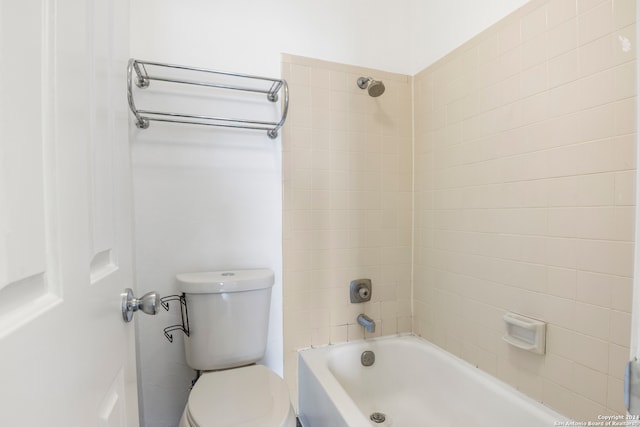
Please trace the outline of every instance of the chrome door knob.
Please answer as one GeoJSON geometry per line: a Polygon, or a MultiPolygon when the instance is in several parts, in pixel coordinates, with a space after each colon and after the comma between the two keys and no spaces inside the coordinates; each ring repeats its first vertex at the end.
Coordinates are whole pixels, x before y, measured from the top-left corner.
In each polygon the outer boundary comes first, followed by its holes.
{"type": "Polygon", "coordinates": [[[142,296],[142,298],[138,299],[133,296],[133,290],[130,288],[126,288],[122,294],[122,314],[124,322],[130,322],[133,317],[133,313],[139,310],[147,314],[154,315],[158,312],[158,308],[160,303],[160,298],[157,292],[153,291],[147,293],[142,296]]]}

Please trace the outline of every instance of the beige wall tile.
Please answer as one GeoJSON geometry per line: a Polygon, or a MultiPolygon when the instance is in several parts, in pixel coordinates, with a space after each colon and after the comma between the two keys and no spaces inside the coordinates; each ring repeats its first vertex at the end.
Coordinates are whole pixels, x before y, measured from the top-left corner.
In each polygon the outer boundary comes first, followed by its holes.
{"type": "Polygon", "coordinates": [[[631,312],[632,294],[632,278],[617,278],[613,277],[610,281],[612,289],[612,300],[611,307],[613,309],[629,313],[631,312]]]}
{"type": "Polygon", "coordinates": [[[610,344],[609,349],[609,370],[608,372],[610,376],[619,380],[624,380],[625,370],[620,367],[625,366],[629,358],[629,350],[627,347],[619,346],[615,344],[610,344]]]}
{"type": "Polygon", "coordinates": [[[604,174],[582,175],[577,177],[577,206],[606,206],[614,204],[615,196],[615,190],[616,174],[612,173],[602,173],[604,174]]]}
{"type": "Polygon", "coordinates": [[[614,114],[615,120],[614,124],[615,128],[614,131],[616,135],[630,134],[635,133],[636,129],[635,118],[636,109],[635,102],[635,96],[634,98],[630,98],[614,103],[614,114]]]}
{"type": "MultiPolygon", "coordinates": [[[[411,283],[399,288],[400,278],[411,276],[411,212],[412,156],[411,119],[402,117],[411,115],[411,98],[410,81],[407,77],[344,65],[291,56],[288,79],[292,90],[292,115],[299,115],[287,127],[284,144],[293,150],[283,158],[283,169],[287,170],[286,188],[290,188],[283,199],[284,235],[284,284],[285,352],[290,355],[300,348],[365,338],[364,329],[355,322],[359,313],[367,313],[379,324],[374,336],[411,330],[411,283]],[[373,300],[360,306],[348,302],[349,281],[361,277],[371,278],[374,284],[373,300]],[[385,80],[387,91],[379,100],[369,97],[354,84],[359,75],[373,75],[385,80]]],[[[285,361],[285,373],[291,386],[295,391],[295,358],[289,356],[285,361]]]]}
{"type": "Polygon", "coordinates": [[[553,402],[553,407],[557,410],[564,414],[570,414],[574,412],[574,399],[575,393],[564,387],[556,383],[545,378],[543,384],[543,402],[553,402]]]}
{"type": "Polygon", "coordinates": [[[578,332],[597,338],[604,340],[608,339],[610,333],[609,329],[611,324],[610,317],[610,309],[595,305],[580,303],[575,303],[575,324],[574,329],[578,332]]]}
{"type": "Polygon", "coordinates": [[[604,0],[577,0],[577,7],[578,13],[582,14],[583,13],[590,10],[604,2],[606,1],[604,0]]]}
{"type": "Polygon", "coordinates": [[[611,37],[608,32],[606,35],[593,41],[583,45],[578,50],[580,68],[580,75],[584,76],[608,69],[613,65],[613,53],[611,37]]]}
{"type": "Polygon", "coordinates": [[[501,27],[498,31],[498,53],[503,53],[507,51],[512,49],[517,46],[521,43],[521,34],[520,19],[514,19],[507,22],[502,23],[501,27]]]}
{"type": "Polygon", "coordinates": [[[551,118],[561,116],[579,111],[581,108],[581,91],[582,89],[580,81],[571,81],[566,84],[553,88],[549,92],[549,115],[551,118]]]}
{"type": "Polygon", "coordinates": [[[572,300],[577,298],[579,294],[579,290],[577,290],[577,274],[576,270],[570,269],[552,267],[548,266],[547,269],[547,292],[552,295],[572,300]]]}
{"type": "Polygon", "coordinates": [[[522,40],[526,42],[527,41],[546,32],[548,24],[547,13],[548,4],[545,4],[528,13],[524,16],[522,18],[521,28],[522,40]]]}
{"type": "Polygon", "coordinates": [[[635,171],[627,171],[625,172],[620,172],[615,174],[615,204],[618,206],[633,206],[635,202],[635,171]]]}
{"type": "Polygon", "coordinates": [[[571,353],[572,353],[571,358],[577,362],[595,370],[605,373],[608,371],[608,343],[588,335],[584,335],[579,333],[573,333],[571,337],[571,342],[572,346],[571,353]]]}
{"type": "Polygon", "coordinates": [[[547,344],[546,351],[569,360],[574,361],[573,352],[574,354],[573,345],[573,333],[568,329],[559,327],[554,324],[549,324],[547,328],[547,344]]]}
{"type": "Polygon", "coordinates": [[[635,60],[637,55],[636,53],[636,49],[631,48],[633,41],[636,36],[636,25],[633,24],[616,31],[611,35],[614,47],[614,53],[613,60],[616,65],[635,60]]]}
{"type": "MultiPolygon", "coordinates": [[[[629,319],[633,266],[633,225],[635,197],[635,49],[625,49],[625,43],[635,39],[634,5],[624,0],[557,0],[533,2],[498,25],[483,41],[486,51],[476,78],[477,94],[454,100],[443,98],[437,108],[448,110],[450,121],[437,119],[437,131],[429,135],[434,156],[416,156],[415,188],[435,184],[435,193],[415,192],[416,222],[420,238],[414,238],[414,305],[414,330],[475,364],[481,358],[478,348],[499,358],[496,375],[575,419],[592,419],[600,413],[620,413],[623,409],[610,397],[610,390],[620,382],[620,372],[612,373],[615,365],[624,363],[629,343],[629,319]],[[488,335],[480,330],[493,317],[495,329],[500,327],[500,314],[510,310],[548,321],[547,348],[540,370],[524,356],[488,339],[480,345],[476,337],[488,335]],[[461,328],[455,313],[466,313],[478,321],[478,327],[470,334],[461,328]],[[485,284],[476,288],[465,285],[472,282],[485,284]],[[461,135],[462,139],[447,139],[446,135],[461,135]],[[475,300],[487,306],[480,311],[475,300]]],[[[416,86],[426,85],[431,75],[438,75],[437,84],[447,86],[447,77],[439,63],[415,76],[416,86]]],[[[426,104],[415,109],[416,130],[439,114],[426,104]]],[[[457,63],[463,52],[453,51],[444,62],[457,63]]],[[[485,362],[487,371],[494,372],[493,364],[485,362]]]]}
{"type": "Polygon", "coordinates": [[[586,398],[605,406],[607,402],[608,387],[607,386],[607,375],[604,373],[590,369],[579,364],[574,364],[573,371],[572,385],[574,389],[579,390],[579,393],[586,398]]]}
{"type": "Polygon", "coordinates": [[[549,82],[549,87],[552,88],[568,83],[577,79],[579,75],[578,55],[576,50],[571,50],[566,53],[561,54],[549,60],[548,64],[549,82]]]}
{"type": "Polygon", "coordinates": [[[544,300],[544,311],[539,318],[558,326],[570,330],[575,330],[577,325],[577,319],[576,315],[577,309],[576,303],[572,299],[560,298],[553,296],[547,296],[544,300]]]}
{"type": "Polygon", "coordinates": [[[579,7],[578,26],[578,44],[582,45],[587,43],[612,32],[613,15],[612,0],[607,0],[603,1],[597,0],[600,4],[582,13],[580,10],[580,5],[588,3],[588,0],[583,1],[579,1],[579,7]]]}
{"type": "MultiPolygon", "coordinates": [[[[550,30],[547,35],[548,53],[548,58],[553,58],[559,55],[575,50],[578,45],[577,36],[578,21],[575,17],[565,22],[564,22],[550,30]]],[[[550,2],[550,5],[558,5],[571,3],[571,1],[561,0],[550,2]]]]}
{"type": "Polygon", "coordinates": [[[582,270],[621,276],[627,277],[631,277],[633,270],[633,244],[625,242],[603,241],[594,241],[584,240],[579,243],[577,249],[577,267],[582,270]]]}
{"type": "Polygon", "coordinates": [[[611,310],[611,327],[610,338],[612,343],[617,345],[626,346],[630,339],[631,329],[631,314],[614,310],[611,310]]]}
{"type": "Polygon", "coordinates": [[[537,65],[522,71],[520,75],[520,86],[521,84],[520,96],[525,97],[537,94],[548,89],[548,68],[546,63],[543,64],[537,65]]]}
{"type": "Polygon", "coordinates": [[[625,98],[634,97],[636,92],[636,81],[633,75],[636,69],[636,65],[635,60],[618,67],[614,71],[614,81],[615,99],[620,100],[625,98]]]}
{"type": "Polygon", "coordinates": [[[548,11],[548,17],[549,27],[552,28],[570,19],[575,17],[577,12],[576,5],[576,1],[572,0],[554,0],[547,3],[548,11]]]}
{"type": "Polygon", "coordinates": [[[624,402],[624,382],[622,379],[614,378],[610,376],[608,379],[608,384],[607,407],[615,413],[618,414],[624,414],[626,410],[624,402]]]}
{"type": "Polygon", "coordinates": [[[635,23],[636,9],[636,2],[633,0],[614,0],[613,3],[614,29],[622,28],[635,23]]]}

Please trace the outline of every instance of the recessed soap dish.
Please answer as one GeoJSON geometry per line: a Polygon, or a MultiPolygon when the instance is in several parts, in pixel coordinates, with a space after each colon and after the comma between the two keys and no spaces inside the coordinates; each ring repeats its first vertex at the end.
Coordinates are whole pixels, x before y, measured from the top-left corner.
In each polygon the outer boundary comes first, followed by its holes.
{"type": "Polygon", "coordinates": [[[538,354],[545,354],[546,328],[546,322],[512,313],[508,313],[503,316],[506,328],[506,333],[503,337],[503,340],[515,347],[538,354]]]}

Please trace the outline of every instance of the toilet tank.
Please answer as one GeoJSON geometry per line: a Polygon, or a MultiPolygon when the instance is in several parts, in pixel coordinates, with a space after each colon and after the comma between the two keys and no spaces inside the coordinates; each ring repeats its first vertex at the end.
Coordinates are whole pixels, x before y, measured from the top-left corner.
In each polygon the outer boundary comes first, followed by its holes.
{"type": "Polygon", "coordinates": [[[254,363],[264,356],[267,340],[271,294],[274,278],[273,272],[268,269],[248,269],[178,274],[177,278],[179,291],[185,294],[190,334],[184,337],[185,352],[187,364],[192,368],[198,370],[214,370],[230,368],[254,363]]]}

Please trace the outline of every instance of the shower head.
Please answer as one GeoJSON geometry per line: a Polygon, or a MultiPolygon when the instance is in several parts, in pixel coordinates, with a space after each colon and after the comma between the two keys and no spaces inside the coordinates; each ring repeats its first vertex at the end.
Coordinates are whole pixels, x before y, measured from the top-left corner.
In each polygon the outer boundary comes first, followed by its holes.
{"type": "Polygon", "coordinates": [[[377,97],[383,94],[385,90],[384,84],[380,81],[375,80],[370,77],[360,77],[357,81],[358,86],[362,89],[367,88],[368,94],[372,97],[377,97]]]}

